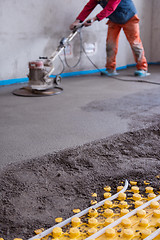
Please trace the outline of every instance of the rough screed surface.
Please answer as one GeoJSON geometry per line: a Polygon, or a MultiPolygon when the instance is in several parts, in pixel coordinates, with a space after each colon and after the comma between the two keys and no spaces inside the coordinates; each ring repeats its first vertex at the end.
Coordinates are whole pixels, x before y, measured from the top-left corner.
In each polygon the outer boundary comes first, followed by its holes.
{"type": "Polygon", "coordinates": [[[0,236],[7,240],[11,240],[15,237],[20,237],[26,239],[34,235],[33,231],[38,228],[42,227],[47,228],[54,225],[54,219],[57,217],[67,218],[73,215],[72,209],[77,208],[83,209],[90,206],[91,193],[97,192],[98,196],[98,201],[102,200],[104,191],[103,187],[107,185],[111,185],[113,195],[116,191],[116,188],[121,181],[126,179],[138,181],[138,186],[143,190],[145,187],[143,181],[146,180],[150,181],[152,186],[158,190],[160,186],[160,180],[156,177],[160,172],[160,123],[148,128],[130,132],[97,141],[75,148],[64,150],[52,155],[47,155],[38,159],[34,159],[21,164],[12,164],[3,171],[0,176],[0,223],[1,227],[0,232],[0,236]]]}

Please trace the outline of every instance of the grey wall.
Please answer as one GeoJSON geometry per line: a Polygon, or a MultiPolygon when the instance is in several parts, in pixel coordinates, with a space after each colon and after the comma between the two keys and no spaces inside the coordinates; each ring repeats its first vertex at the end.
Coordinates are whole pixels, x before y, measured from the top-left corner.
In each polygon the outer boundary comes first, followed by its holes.
{"type": "MultiPolygon", "coordinates": [[[[50,55],[54,51],[62,37],[66,36],[70,33],[69,26],[71,22],[75,20],[76,17],[87,1],[87,0],[76,1],[74,0],[19,0],[0,0],[0,63],[0,80],[25,77],[28,72],[28,61],[35,60],[40,56],[50,55]]],[[[157,51],[155,54],[151,53],[151,49],[155,52],[155,43],[158,43],[160,32],[158,21],[156,23],[156,16],[159,18],[159,12],[153,17],[152,12],[152,5],[160,4],[159,0],[134,0],[138,10],[141,20],[140,24],[141,30],[141,35],[145,48],[148,61],[154,60],[158,59],[159,54],[157,51]],[[154,23],[154,28],[152,32],[151,24],[152,16],[154,23]],[[151,43],[151,36],[154,35],[154,37],[151,43]],[[154,31],[158,28],[157,35],[154,31]]],[[[105,52],[105,41],[107,32],[106,19],[95,23],[92,27],[83,29],[82,31],[84,43],[96,43],[97,51],[90,55],[94,63],[98,65],[99,68],[104,68],[106,55],[105,52]]],[[[123,66],[134,62],[130,48],[122,31],[120,38],[119,50],[117,58],[117,66],[123,66]]],[[[70,65],[74,64],[78,57],[79,53],[79,39],[77,36],[71,43],[72,54],[68,58],[70,65]]],[[[84,54],[83,54],[81,62],[78,67],[72,71],[95,69],[93,67],[84,54]]],[[[61,64],[58,59],[55,64],[56,68],[55,74],[61,70],[61,64]]],[[[92,14],[93,17],[102,8],[98,7],[92,14]]],[[[71,71],[67,68],[66,68],[65,72],[71,71]]]]}

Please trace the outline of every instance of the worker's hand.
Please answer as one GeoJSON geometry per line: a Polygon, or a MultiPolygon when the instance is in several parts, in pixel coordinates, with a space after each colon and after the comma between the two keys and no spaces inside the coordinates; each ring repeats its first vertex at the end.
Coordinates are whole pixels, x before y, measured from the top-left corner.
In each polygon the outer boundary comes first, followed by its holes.
{"type": "Polygon", "coordinates": [[[72,30],[79,25],[80,21],[81,20],[76,19],[70,26],[70,30],[72,30]]]}
{"type": "Polygon", "coordinates": [[[86,20],[83,24],[85,27],[88,27],[92,25],[92,23],[96,21],[97,19],[98,21],[97,17],[94,17],[94,18],[86,20]]]}

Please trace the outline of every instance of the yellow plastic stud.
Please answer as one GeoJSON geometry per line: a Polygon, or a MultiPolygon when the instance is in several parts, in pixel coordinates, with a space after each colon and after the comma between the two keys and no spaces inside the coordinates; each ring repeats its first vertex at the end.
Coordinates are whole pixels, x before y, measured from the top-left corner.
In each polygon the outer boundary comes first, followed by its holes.
{"type": "Polygon", "coordinates": [[[71,220],[72,227],[78,227],[81,223],[81,222],[80,218],[76,217],[73,217],[71,220]]]}
{"type": "Polygon", "coordinates": [[[139,187],[135,186],[134,186],[132,188],[131,186],[131,191],[134,193],[139,193],[139,187]]]}
{"type": "Polygon", "coordinates": [[[119,208],[123,209],[124,208],[128,208],[128,203],[125,201],[121,201],[118,205],[119,208]]]}
{"type": "Polygon", "coordinates": [[[69,232],[70,238],[73,238],[71,239],[76,238],[80,236],[80,232],[78,228],[70,228],[69,232]]]}
{"type": "Polygon", "coordinates": [[[146,185],[149,185],[151,183],[147,181],[144,181],[145,186],[146,185]]]}
{"type": "Polygon", "coordinates": [[[52,236],[55,238],[57,238],[61,236],[62,234],[63,233],[61,228],[59,227],[55,227],[52,231],[52,236]]]}
{"type": "Polygon", "coordinates": [[[98,224],[98,222],[96,218],[90,218],[88,221],[89,226],[92,228],[92,227],[96,227],[98,224]]]}
{"type": "Polygon", "coordinates": [[[38,229],[33,232],[37,235],[43,232],[44,231],[43,227],[42,229],[38,229]]]}
{"type": "Polygon", "coordinates": [[[92,208],[90,208],[89,211],[89,216],[92,217],[97,217],[98,215],[98,213],[96,209],[92,208]]]}
{"type": "Polygon", "coordinates": [[[63,221],[63,218],[56,218],[55,221],[57,223],[59,223],[63,221]]]}
{"type": "Polygon", "coordinates": [[[111,197],[111,193],[107,192],[104,193],[104,198],[106,199],[110,197],[111,197]]]}
{"type": "Polygon", "coordinates": [[[104,212],[104,216],[107,217],[112,217],[114,213],[113,210],[109,209],[106,209],[104,212]]]}
{"type": "Polygon", "coordinates": [[[121,224],[126,228],[127,228],[131,227],[131,223],[132,224],[130,219],[126,219],[128,218],[124,219],[121,221],[121,224]]]}
{"type": "Polygon", "coordinates": [[[107,228],[109,229],[106,229],[105,234],[107,237],[108,238],[113,238],[115,235],[116,234],[115,229],[111,228],[107,228]]]}
{"type": "Polygon", "coordinates": [[[133,200],[136,201],[140,201],[142,198],[140,194],[136,193],[134,193],[133,196],[133,200]]]}
{"type": "Polygon", "coordinates": [[[73,213],[78,213],[82,211],[79,209],[73,209],[73,213]]]}
{"type": "Polygon", "coordinates": [[[96,233],[97,231],[97,229],[93,227],[94,228],[90,228],[88,231],[88,235],[90,236],[96,233]]]}
{"type": "Polygon", "coordinates": [[[117,188],[117,192],[119,192],[125,187],[121,186],[118,186],[117,188]]]}
{"type": "Polygon", "coordinates": [[[114,219],[110,218],[107,218],[105,221],[104,225],[107,226],[114,222],[114,219]]]}
{"type": "Polygon", "coordinates": [[[156,196],[154,193],[149,193],[148,195],[148,199],[151,200],[157,197],[156,196]]]}
{"type": "MultiPolygon", "coordinates": [[[[24,240],[21,238],[14,238],[14,240],[24,240]]],[[[1,238],[0,239],[1,240],[2,239],[3,240],[5,239],[1,238]]],[[[37,239],[37,240],[41,240],[39,239],[37,239]]],[[[36,240],[36,239],[35,239],[35,240],[36,240]]]]}
{"type": "Polygon", "coordinates": [[[106,186],[105,188],[104,186],[104,190],[107,192],[110,192],[111,191],[111,187],[110,186],[106,186]]]}
{"type": "Polygon", "coordinates": [[[151,230],[147,229],[141,231],[141,235],[142,239],[144,239],[148,237],[150,234],[151,236],[151,230]]]}
{"type": "Polygon", "coordinates": [[[106,200],[104,203],[104,208],[112,208],[113,204],[112,201],[106,200]]]}
{"type": "Polygon", "coordinates": [[[152,201],[150,205],[151,208],[154,209],[158,209],[160,205],[157,201],[152,201]]]}
{"type": "Polygon", "coordinates": [[[140,228],[141,227],[145,227],[144,228],[148,227],[149,223],[148,219],[141,219],[139,223],[140,228]]]}
{"type": "Polygon", "coordinates": [[[96,200],[91,200],[91,205],[95,205],[97,202],[96,200]]]}
{"type": "Polygon", "coordinates": [[[133,238],[134,234],[134,232],[130,229],[124,229],[123,236],[124,238],[129,239],[133,238]]]}
{"type": "Polygon", "coordinates": [[[153,193],[153,188],[151,187],[146,187],[145,189],[146,193],[153,193]]]}
{"type": "Polygon", "coordinates": [[[73,209],[73,213],[78,213],[82,211],[79,209],[73,209]]]}
{"type": "Polygon", "coordinates": [[[157,218],[160,218],[160,210],[154,210],[153,212],[153,216],[157,218]]]}
{"type": "Polygon", "coordinates": [[[127,209],[121,209],[120,215],[123,216],[129,213],[129,210],[127,209]]]}
{"type": "Polygon", "coordinates": [[[92,197],[97,197],[97,193],[92,193],[92,197]]]}
{"type": "Polygon", "coordinates": [[[135,181],[130,181],[130,184],[133,186],[137,185],[137,182],[135,181]]]}
{"type": "Polygon", "coordinates": [[[135,201],[134,206],[135,204],[135,208],[137,208],[143,205],[143,201],[135,201]]]}
{"type": "Polygon", "coordinates": [[[137,212],[137,216],[141,218],[144,218],[146,215],[146,211],[144,210],[138,210],[137,212]]]}
{"type": "MultiPolygon", "coordinates": [[[[41,239],[45,240],[47,240],[50,239],[48,238],[52,236],[49,234],[44,237],[39,239],[33,239],[36,240],[43,240],[41,239]]],[[[54,238],[54,240],[59,240],[59,238],[54,238]]],[[[52,237],[52,239],[53,239],[53,238],[52,237]]]]}
{"type": "Polygon", "coordinates": [[[118,196],[118,200],[120,200],[121,201],[126,199],[126,194],[124,193],[119,193],[118,196]]]}

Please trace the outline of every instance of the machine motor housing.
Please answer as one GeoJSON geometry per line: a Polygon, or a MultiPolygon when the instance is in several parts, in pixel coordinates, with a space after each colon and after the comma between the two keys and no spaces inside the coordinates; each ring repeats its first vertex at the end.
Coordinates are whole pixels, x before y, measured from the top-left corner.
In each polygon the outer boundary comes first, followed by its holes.
{"type": "Polygon", "coordinates": [[[38,60],[30,62],[29,63],[29,76],[28,74],[29,81],[29,85],[32,89],[43,90],[53,87],[52,79],[48,77],[47,79],[43,77],[45,77],[47,73],[47,71],[44,66],[44,64],[42,60],[38,60]]]}

